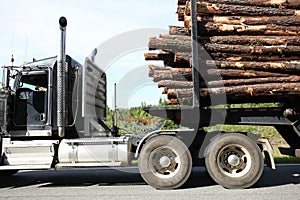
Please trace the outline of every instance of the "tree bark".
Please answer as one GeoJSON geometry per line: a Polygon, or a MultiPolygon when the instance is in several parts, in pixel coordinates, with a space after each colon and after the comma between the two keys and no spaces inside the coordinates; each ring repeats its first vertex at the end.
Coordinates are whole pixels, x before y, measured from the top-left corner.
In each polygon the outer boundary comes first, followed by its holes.
{"type": "MultiPolygon", "coordinates": [[[[300,2],[297,0],[278,0],[274,1],[270,0],[204,0],[207,2],[213,3],[232,4],[242,5],[257,6],[266,6],[284,8],[284,7],[291,8],[300,8],[300,2]]],[[[188,0],[178,0],[178,5],[185,5],[188,0]]],[[[203,0],[197,0],[200,2],[203,0]]]]}
{"type": "MultiPolygon", "coordinates": [[[[257,54],[261,55],[265,54],[269,55],[278,54],[282,55],[286,54],[291,55],[299,55],[300,51],[300,46],[296,46],[286,45],[295,42],[294,44],[300,43],[300,37],[289,37],[283,36],[267,37],[263,36],[260,38],[255,36],[249,37],[244,36],[239,38],[236,36],[225,36],[223,37],[211,37],[209,41],[215,41],[219,43],[206,43],[205,42],[209,39],[205,38],[201,39],[199,44],[202,48],[201,42],[205,44],[205,49],[209,51],[209,52],[228,53],[245,54],[250,55],[257,54]],[[249,42],[255,43],[258,45],[262,45],[261,43],[276,43],[279,45],[276,46],[272,44],[272,46],[256,46],[236,45],[232,45],[232,43],[238,43],[240,40],[242,43],[249,42]],[[220,44],[222,42],[226,42],[230,44],[220,44]]],[[[191,52],[191,42],[190,37],[186,36],[162,36],[159,38],[150,38],[149,45],[149,50],[162,50],[175,53],[176,52],[191,52]]]]}
{"type": "Polygon", "coordinates": [[[256,78],[263,77],[285,77],[289,76],[288,74],[271,72],[260,71],[250,70],[242,70],[224,69],[209,69],[208,71],[207,69],[207,74],[213,76],[221,76],[224,78],[249,78],[258,77],[256,78]]]}
{"type": "Polygon", "coordinates": [[[287,7],[288,8],[300,8],[300,2],[297,0],[272,0],[274,1],[270,0],[207,0],[208,2],[215,3],[233,4],[255,6],[266,6],[283,8],[287,7]]]}
{"type": "Polygon", "coordinates": [[[178,5],[177,9],[178,21],[184,21],[185,11],[186,6],[184,5],[178,5]]]}
{"type": "MultiPolygon", "coordinates": [[[[199,26],[205,26],[206,23],[227,24],[236,25],[262,25],[271,24],[281,26],[299,26],[300,24],[300,17],[298,16],[219,16],[215,15],[217,16],[198,16],[197,18],[199,26]]],[[[184,26],[189,30],[191,30],[191,16],[184,16],[184,26]]]]}
{"type": "Polygon", "coordinates": [[[187,81],[191,81],[192,79],[192,70],[189,68],[173,68],[170,70],[155,70],[154,73],[153,77],[153,81],[156,82],[163,80],[172,80],[181,81],[179,80],[187,81]]]}
{"type": "Polygon", "coordinates": [[[268,83],[282,83],[284,84],[288,82],[300,82],[300,76],[290,76],[286,77],[271,77],[261,78],[243,79],[234,79],[226,80],[212,81],[208,82],[208,86],[211,87],[221,87],[228,86],[247,85],[255,84],[268,83]]]}
{"type": "Polygon", "coordinates": [[[157,71],[163,71],[172,70],[172,69],[171,67],[159,66],[153,65],[149,65],[148,68],[149,68],[148,75],[149,77],[153,77],[156,70],[157,71]]]}
{"type": "Polygon", "coordinates": [[[155,38],[150,38],[149,45],[148,44],[149,50],[153,50],[162,49],[166,51],[173,52],[191,52],[191,42],[186,40],[174,39],[157,38],[153,37],[155,38]]]}
{"type": "Polygon", "coordinates": [[[239,54],[256,55],[299,55],[300,53],[300,46],[253,46],[235,45],[219,44],[215,44],[207,43],[205,46],[206,50],[210,51],[208,52],[233,53],[239,54]]]}
{"type": "Polygon", "coordinates": [[[260,46],[277,45],[291,45],[295,46],[300,45],[300,37],[298,36],[248,36],[242,36],[232,35],[230,36],[216,36],[210,37],[210,43],[221,44],[242,45],[260,46]]]}
{"type": "Polygon", "coordinates": [[[158,87],[160,88],[165,87],[169,89],[177,89],[188,88],[192,88],[193,86],[193,82],[189,81],[177,81],[169,80],[166,80],[158,82],[158,87]]]}
{"type": "Polygon", "coordinates": [[[282,62],[249,62],[245,61],[237,62],[223,61],[219,61],[209,60],[211,61],[206,61],[206,66],[209,68],[230,69],[237,69],[250,70],[248,69],[257,70],[273,71],[280,72],[288,72],[296,74],[300,74],[300,61],[282,62]]]}
{"type": "Polygon", "coordinates": [[[165,61],[169,61],[174,60],[174,54],[169,52],[163,51],[158,52],[160,53],[145,53],[144,56],[146,61],[151,61],[149,60],[156,61],[161,61],[159,60],[165,61]]]}
{"type": "Polygon", "coordinates": [[[179,26],[169,26],[169,35],[190,35],[190,32],[187,28],[179,26]]]}
{"type": "MultiPolygon", "coordinates": [[[[202,89],[200,93],[200,96],[204,97],[213,95],[228,94],[236,97],[255,96],[275,96],[278,94],[296,95],[300,96],[300,83],[287,83],[283,84],[279,83],[266,83],[264,84],[258,84],[242,86],[224,87],[216,88],[202,89]]],[[[186,98],[186,92],[183,92],[183,94],[186,98]]],[[[178,97],[182,96],[181,95],[178,91],[178,97]]]]}
{"type": "Polygon", "coordinates": [[[299,56],[293,55],[295,56],[283,55],[253,55],[243,54],[225,53],[210,53],[211,57],[215,60],[222,61],[252,61],[263,62],[261,61],[269,62],[284,61],[299,60],[299,56]]]}
{"type": "Polygon", "coordinates": [[[300,26],[279,26],[270,24],[262,25],[239,25],[225,24],[209,22],[201,26],[198,26],[198,30],[199,34],[205,37],[213,35],[215,36],[218,35],[263,35],[268,36],[266,35],[289,36],[300,36],[300,26]]]}
{"type": "MultiPolygon", "coordinates": [[[[266,83],[264,84],[259,84],[240,86],[225,87],[211,88],[200,89],[200,96],[203,97],[207,97],[217,95],[227,95],[236,97],[259,96],[265,96],[288,95],[295,95],[300,96],[300,83],[287,83],[283,84],[279,83],[266,83]]],[[[170,99],[192,98],[193,94],[193,90],[191,89],[169,89],[167,95],[169,100],[170,99]]]]}
{"type": "MultiPolygon", "coordinates": [[[[197,3],[197,10],[198,14],[207,14],[228,15],[241,15],[260,16],[264,15],[275,16],[299,16],[300,14],[299,10],[293,9],[285,9],[268,7],[250,6],[231,4],[226,4],[203,2],[202,1],[197,3]]],[[[191,15],[191,4],[187,2],[185,11],[185,15],[191,15]]]]}

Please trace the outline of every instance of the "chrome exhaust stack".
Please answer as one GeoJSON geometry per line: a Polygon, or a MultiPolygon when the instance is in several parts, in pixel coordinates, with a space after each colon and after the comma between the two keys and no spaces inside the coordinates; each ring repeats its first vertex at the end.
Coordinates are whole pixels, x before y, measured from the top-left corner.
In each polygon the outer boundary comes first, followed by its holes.
{"type": "Polygon", "coordinates": [[[66,55],[65,51],[66,45],[66,34],[67,20],[64,16],[59,19],[59,25],[61,33],[60,34],[59,50],[57,58],[57,119],[58,133],[59,137],[64,137],[65,133],[65,120],[66,112],[65,107],[66,109],[65,88],[65,71],[66,55]]]}

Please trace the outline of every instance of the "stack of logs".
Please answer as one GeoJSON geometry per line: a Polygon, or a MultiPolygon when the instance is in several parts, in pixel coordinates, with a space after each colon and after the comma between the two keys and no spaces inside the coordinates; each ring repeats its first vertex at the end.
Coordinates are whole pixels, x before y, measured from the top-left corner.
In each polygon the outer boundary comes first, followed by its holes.
{"type": "MultiPolygon", "coordinates": [[[[300,97],[300,0],[197,0],[198,40],[200,47],[199,59],[200,67],[200,92],[201,102],[210,103],[210,98],[226,95],[229,103],[263,102],[280,101],[285,98],[300,97]]],[[[193,93],[191,54],[191,4],[189,0],[178,0],[178,21],[184,21],[184,27],[170,26],[169,35],[162,35],[150,39],[149,46],[150,52],[145,54],[145,59],[164,61],[164,66],[149,65],[149,74],[160,88],[165,88],[163,93],[167,94],[169,104],[191,104],[193,93]]]]}

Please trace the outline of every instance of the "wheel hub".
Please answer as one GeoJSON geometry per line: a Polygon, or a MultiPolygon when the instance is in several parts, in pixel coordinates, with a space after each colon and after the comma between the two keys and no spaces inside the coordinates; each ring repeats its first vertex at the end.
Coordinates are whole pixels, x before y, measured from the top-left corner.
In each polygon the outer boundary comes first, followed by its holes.
{"type": "Polygon", "coordinates": [[[167,156],[162,156],[159,161],[160,165],[165,168],[169,167],[171,164],[171,159],[167,156]]]}
{"type": "Polygon", "coordinates": [[[227,160],[230,165],[235,167],[239,165],[240,164],[240,160],[238,156],[233,154],[229,156],[227,160]]]}

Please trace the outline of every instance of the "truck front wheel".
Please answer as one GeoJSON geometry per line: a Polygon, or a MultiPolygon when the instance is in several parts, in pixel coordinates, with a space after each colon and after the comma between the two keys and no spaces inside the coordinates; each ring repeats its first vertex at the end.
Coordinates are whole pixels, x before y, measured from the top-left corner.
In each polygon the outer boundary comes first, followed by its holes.
{"type": "Polygon", "coordinates": [[[248,137],[244,135],[240,134],[226,134],[222,135],[216,139],[209,145],[208,149],[208,153],[205,158],[206,167],[211,177],[219,184],[226,188],[233,189],[239,189],[246,188],[250,187],[258,181],[262,174],[264,166],[264,162],[261,151],[256,143],[248,137]]]}
{"type": "Polygon", "coordinates": [[[153,187],[159,189],[174,189],[179,187],[183,185],[189,177],[191,173],[192,167],[192,160],[191,155],[188,149],[184,143],[175,137],[163,135],[152,138],[146,142],[142,149],[139,157],[138,164],[141,175],[146,182],[153,187]]]}

